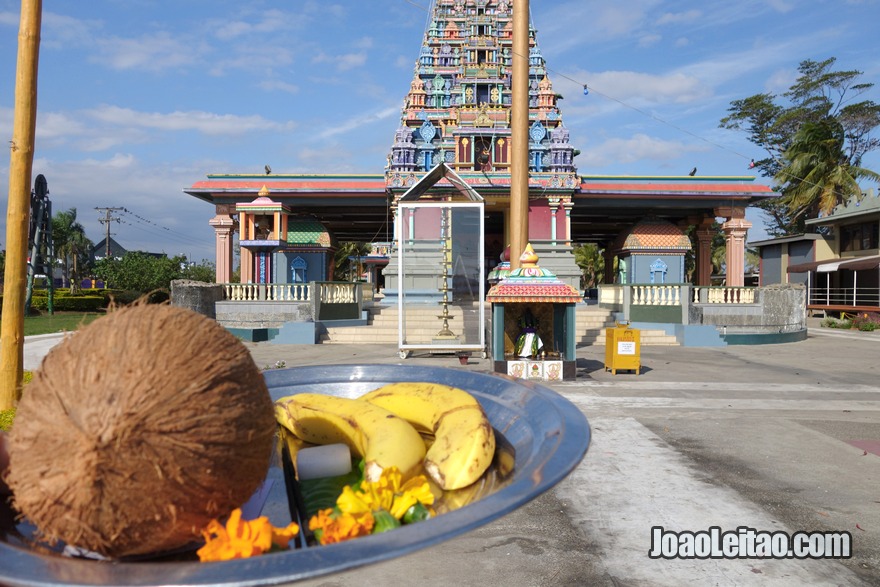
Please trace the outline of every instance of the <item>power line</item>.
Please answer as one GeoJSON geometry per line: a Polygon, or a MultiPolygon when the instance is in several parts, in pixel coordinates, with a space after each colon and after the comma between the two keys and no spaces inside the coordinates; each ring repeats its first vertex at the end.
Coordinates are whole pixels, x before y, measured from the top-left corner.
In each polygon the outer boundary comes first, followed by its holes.
{"type": "Polygon", "coordinates": [[[110,223],[114,221],[119,222],[119,218],[113,216],[113,212],[124,210],[124,208],[118,207],[95,207],[95,210],[104,213],[104,217],[98,219],[99,223],[106,225],[105,246],[105,258],[110,259],[110,223]]]}
{"type": "Polygon", "coordinates": [[[166,226],[157,223],[126,208],[123,208],[121,213],[124,218],[125,223],[132,227],[154,235],[158,235],[167,239],[172,239],[184,244],[204,245],[204,241],[188,234],[174,231],[166,226]]]}

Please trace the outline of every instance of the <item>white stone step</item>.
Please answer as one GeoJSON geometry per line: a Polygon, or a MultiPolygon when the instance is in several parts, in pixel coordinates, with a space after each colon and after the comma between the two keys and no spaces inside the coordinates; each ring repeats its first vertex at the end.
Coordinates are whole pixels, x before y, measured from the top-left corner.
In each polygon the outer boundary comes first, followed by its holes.
{"type": "MultiPolygon", "coordinates": [[[[325,344],[399,344],[398,307],[385,306],[370,309],[370,322],[369,326],[343,327],[330,327],[320,339],[325,344]]],[[[605,329],[615,326],[611,311],[594,306],[579,306],[576,311],[576,327],[579,334],[576,338],[576,345],[605,345],[605,329]]],[[[407,308],[407,334],[408,344],[423,344],[415,341],[424,340],[424,344],[429,344],[441,325],[438,308],[431,306],[407,308]]],[[[644,346],[670,346],[679,344],[674,336],[667,335],[663,330],[644,330],[640,331],[640,343],[644,346]]],[[[461,321],[461,309],[453,307],[450,311],[450,324],[455,325],[461,321]]],[[[487,307],[486,316],[491,311],[487,307]]]]}

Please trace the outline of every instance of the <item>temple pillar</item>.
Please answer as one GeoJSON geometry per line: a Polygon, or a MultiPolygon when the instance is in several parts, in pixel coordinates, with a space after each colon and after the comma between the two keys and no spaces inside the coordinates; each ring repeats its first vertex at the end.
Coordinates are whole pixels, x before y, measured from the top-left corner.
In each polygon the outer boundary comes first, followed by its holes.
{"type": "Polygon", "coordinates": [[[563,207],[565,211],[565,243],[567,246],[571,246],[571,233],[572,235],[571,226],[571,212],[574,205],[570,198],[562,202],[563,207]]]}
{"type": "Polygon", "coordinates": [[[744,286],[744,269],[745,241],[748,229],[753,225],[744,218],[746,209],[731,207],[715,209],[715,214],[728,219],[722,226],[726,241],[726,286],[744,286]]]}
{"type": "Polygon", "coordinates": [[[712,228],[712,219],[708,219],[696,227],[697,246],[696,257],[696,274],[694,282],[696,285],[705,286],[711,285],[712,263],[712,242],[715,232],[712,228]]]}
{"type": "Polygon", "coordinates": [[[606,284],[613,284],[615,275],[614,268],[614,258],[615,256],[613,250],[612,243],[608,241],[605,245],[603,250],[604,266],[603,282],[606,284]]]}
{"type": "Polygon", "coordinates": [[[558,233],[557,224],[557,213],[559,208],[560,200],[557,198],[548,198],[548,202],[551,214],[550,235],[551,241],[554,246],[557,244],[558,233]]]}
{"type": "Polygon", "coordinates": [[[229,283],[231,279],[233,259],[233,235],[235,223],[234,219],[227,214],[218,214],[209,221],[209,225],[213,227],[215,231],[215,279],[217,283],[229,283]]]}
{"type": "Polygon", "coordinates": [[[252,251],[244,247],[240,247],[240,283],[254,283],[254,262],[253,260],[254,256],[252,251]]]}

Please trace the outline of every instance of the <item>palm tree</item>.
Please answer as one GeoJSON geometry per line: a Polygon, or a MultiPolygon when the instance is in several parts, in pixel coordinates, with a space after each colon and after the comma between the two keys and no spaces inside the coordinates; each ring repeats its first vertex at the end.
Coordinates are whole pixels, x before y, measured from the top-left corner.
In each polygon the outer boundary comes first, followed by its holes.
{"type": "Polygon", "coordinates": [[[592,243],[586,243],[574,249],[575,262],[582,271],[581,284],[583,289],[590,289],[596,287],[602,280],[604,273],[604,257],[596,244],[592,243]]]}
{"type": "Polygon", "coordinates": [[[339,280],[345,280],[347,276],[349,281],[356,281],[361,274],[362,268],[359,258],[366,255],[371,251],[371,245],[367,243],[362,243],[347,241],[340,244],[334,256],[334,279],[339,280]],[[352,258],[358,258],[357,262],[354,264],[352,258]]]}
{"type": "Polygon", "coordinates": [[[63,273],[70,283],[71,293],[76,292],[79,288],[79,273],[81,268],[88,263],[89,257],[93,244],[86,236],[84,227],[76,220],[77,214],[76,208],[57,213],[52,220],[53,239],[56,256],[63,266],[63,273]]]}
{"type": "Polygon", "coordinates": [[[836,119],[826,118],[816,122],[805,122],[795,135],[790,146],[783,155],[783,164],[774,180],[782,187],[783,200],[793,219],[801,222],[806,219],[830,214],[837,205],[847,202],[851,197],[859,197],[862,192],[858,182],[861,178],[880,182],[880,174],[854,164],[846,151],[846,138],[844,129],[836,119]]]}

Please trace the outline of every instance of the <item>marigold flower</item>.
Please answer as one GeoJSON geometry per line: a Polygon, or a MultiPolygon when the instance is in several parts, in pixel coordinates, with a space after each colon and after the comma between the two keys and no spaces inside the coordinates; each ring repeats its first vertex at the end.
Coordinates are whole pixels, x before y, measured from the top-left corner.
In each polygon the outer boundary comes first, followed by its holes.
{"type": "Polygon", "coordinates": [[[421,503],[426,506],[433,505],[434,497],[426,478],[421,475],[414,477],[401,485],[402,476],[396,467],[389,467],[382,471],[380,478],[373,482],[364,481],[357,492],[346,486],[337,501],[337,506],[340,511],[352,514],[361,514],[368,511],[386,511],[392,514],[396,519],[400,520],[409,508],[417,503],[421,503]]]}
{"type": "Polygon", "coordinates": [[[340,542],[361,536],[369,535],[374,527],[374,519],[372,513],[368,510],[361,514],[342,512],[337,509],[326,509],[320,511],[309,520],[309,529],[313,531],[320,544],[328,544],[340,542]]]}
{"type": "Polygon", "coordinates": [[[275,528],[265,516],[249,521],[242,520],[242,510],[237,508],[231,513],[225,527],[216,520],[211,521],[202,533],[206,541],[205,545],[197,551],[200,561],[219,561],[250,557],[270,551],[274,545],[279,548],[287,548],[289,541],[300,529],[295,522],[283,528],[275,528]]]}

